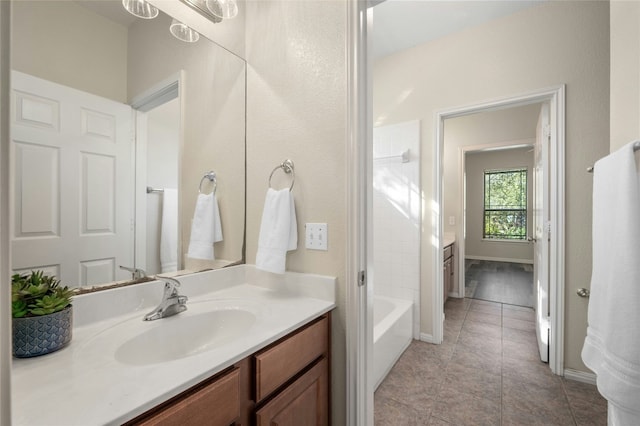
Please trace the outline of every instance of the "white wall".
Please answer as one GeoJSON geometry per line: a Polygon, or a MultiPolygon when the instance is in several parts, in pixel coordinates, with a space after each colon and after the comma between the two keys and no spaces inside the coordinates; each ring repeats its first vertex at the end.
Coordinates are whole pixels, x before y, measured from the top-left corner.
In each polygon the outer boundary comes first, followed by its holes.
{"type": "Polygon", "coordinates": [[[373,251],[374,271],[373,282],[374,294],[413,301],[414,306],[413,338],[419,339],[419,301],[420,263],[420,230],[421,204],[419,175],[420,147],[420,122],[415,121],[399,124],[373,128],[373,251]],[[402,162],[401,158],[385,159],[381,157],[394,156],[409,150],[409,162],[402,162]]]}
{"type": "MultiPolygon", "coordinates": [[[[294,161],[296,179],[293,191],[298,225],[298,249],[287,255],[287,270],[337,276],[337,308],[332,317],[332,367],[331,387],[333,424],[338,426],[346,423],[346,359],[345,355],[346,297],[345,271],[346,265],[346,160],[347,144],[346,123],[346,3],[341,1],[299,0],[247,1],[246,28],[246,57],[248,62],[247,91],[247,263],[254,263],[264,200],[270,172],[287,157],[294,161]],[[304,225],[308,222],[326,222],[328,226],[328,251],[313,251],[304,249],[304,225]]],[[[281,172],[273,184],[278,187],[285,187],[291,181],[281,172]]]]}
{"type": "Polygon", "coordinates": [[[72,1],[24,1],[12,1],[12,34],[11,65],[13,69],[38,77],[120,102],[127,102],[127,28],[103,17],[72,1]]]}
{"type": "Polygon", "coordinates": [[[466,154],[466,219],[465,258],[483,259],[529,263],[533,263],[533,245],[526,241],[493,241],[483,239],[484,191],[484,170],[490,170],[516,168],[527,168],[527,234],[531,236],[532,224],[532,214],[533,156],[532,147],[502,150],[497,151],[471,152],[466,154]]]}
{"type": "MultiPolygon", "coordinates": [[[[436,111],[507,97],[566,83],[566,200],[565,310],[565,367],[585,371],[580,354],[586,331],[587,302],[575,295],[576,289],[584,286],[590,279],[591,248],[590,233],[583,231],[591,227],[591,202],[592,178],[584,169],[608,151],[609,123],[609,7],[606,1],[574,1],[570,2],[548,2],[501,19],[469,29],[379,60],[374,66],[374,121],[390,124],[418,118],[422,120],[422,184],[425,205],[430,206],[433,201],[431,176],[434,137],[433,118],[436,111]]],[[[423,219],[422,248],[422,332],[432,334],[431,291],[430,277],[432,253],[431,245],[432,237],[431,218],[429,214],[423,219]]]]}
{"type": "Polygon", "coordinates": [[[610,150],[614,151],[631,141],[640,139],[640,1],[612,0],[610,4],[610,26],[611,30],[610,37],[611,54],[610,97],[610,150]]]}

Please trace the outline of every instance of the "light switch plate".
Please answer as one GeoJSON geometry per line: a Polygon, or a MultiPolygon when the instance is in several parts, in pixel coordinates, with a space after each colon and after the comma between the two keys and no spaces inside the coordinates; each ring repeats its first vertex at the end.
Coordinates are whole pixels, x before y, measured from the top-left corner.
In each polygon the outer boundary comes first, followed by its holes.
{"type": "Polygon", "coordinates": [[[305,223],[305,246],[307,249],[318,250],[328,250],[328,228],[326,223],[305,223]]]}

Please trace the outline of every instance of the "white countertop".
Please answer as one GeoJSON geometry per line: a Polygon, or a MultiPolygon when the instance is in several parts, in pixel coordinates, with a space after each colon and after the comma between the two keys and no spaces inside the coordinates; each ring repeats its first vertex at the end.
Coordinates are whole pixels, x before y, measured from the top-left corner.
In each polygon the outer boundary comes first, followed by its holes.
{"type": "MultiPolygon", "coordinates": [[[[189,296],[188,310],[173,317],[152,321],[142,321],[143,315],[160,300],[162,283],[153,282],[97,293],[90,297],[79,296],[74,303],[74,326],[72,343],[55,353],[29,359],[14,359],[12,371],[13,425],[82,425],[121,424],[174,396],[284,336],[293,330],[335,307],[335,278],[288,273],[283,276],[256,271],[252,266],[243,266],[198,274],[182,279],[180,293],[189,296]],[[255,315],[255,320],[242,337],[176,360],[139,365],[118,358],[117,349],[124,342],[150,329],[213,309],[243,309],[255,315]],[[111,315],[102,307],[107,302],[119,315],[111,315]]],[[[168,341],[168,346],[176,343],[168,341]]]]}
{"type": "Polygon", "coordinates": [[[453,244],[456,240],[456,236],[455,233],[444,233],[443,236],[443,248],[453,244]]]}

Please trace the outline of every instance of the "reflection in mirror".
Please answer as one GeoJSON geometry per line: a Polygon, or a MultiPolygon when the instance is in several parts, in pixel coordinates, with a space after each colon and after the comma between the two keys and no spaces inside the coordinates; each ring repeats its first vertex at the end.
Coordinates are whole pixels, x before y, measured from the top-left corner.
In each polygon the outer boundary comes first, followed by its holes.
{"type": "Polygon", "coordinates": [[[243,262],[245,187],[245,61],[202,36],[196,43],[185,43],[174,38],[169,31],[172,18],[162,12],[153,20],[138,19],[124,11],[121,1],[20,1],[12,3],[12,112],[11,143],[12,269],[17,272],[39,268],[57,276],[68,286],[85,288],[116,281],[125,281],[157,273],[181,274],[243,262]],[[212,169],[216,172],[218,214],[205,217],[216,221],[223,239],[208,237],[202,225],[193,226],[195,239],[210,244],[204,255],[186,256],[190,244],[196,203],[212,191],[214,185],[206,181],[199,196],[200,180],[212,169]]]}

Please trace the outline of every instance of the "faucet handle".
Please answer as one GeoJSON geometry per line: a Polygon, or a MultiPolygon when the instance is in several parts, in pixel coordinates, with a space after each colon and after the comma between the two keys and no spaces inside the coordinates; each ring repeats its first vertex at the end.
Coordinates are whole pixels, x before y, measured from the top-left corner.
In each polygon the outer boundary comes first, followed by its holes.
{"type": "Polygon", "coordinates": [[[147,277],[146,272],[142,269],[134,267],[129,267],[121,265],[120,264],[119,268],[125,270],[126,270],[132,273],[132,279],[135,280],[145,278],[147,277]]]}
{"type": "Polygon", "coordinates": [[[157,275],[155,275],[155,279],[165,282],[164,291],[164,298],[175,296],[178,294],[177,288],[180,287],[180,282],[174,278],[157,275]]]}

